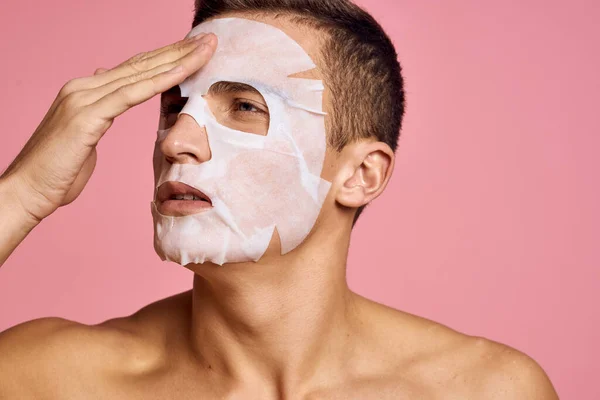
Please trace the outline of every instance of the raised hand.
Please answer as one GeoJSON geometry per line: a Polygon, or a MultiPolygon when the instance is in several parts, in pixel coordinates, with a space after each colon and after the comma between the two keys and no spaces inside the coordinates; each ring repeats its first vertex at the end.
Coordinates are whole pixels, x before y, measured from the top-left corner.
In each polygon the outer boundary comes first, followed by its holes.
{"type": "Polygon", "coordinates": [[[181,83],[189,76],[204,66],[210,59],[216,47],[217,37],[212,34],[202,34],[150,52],[139,54],[110,70],[99,69],[93,76],[73,79],[64,85],[41,123],[20,153],[0,179],[8,182],[13,194],[28,215],[38,222],[50,215],[59,207],[70,203],[77,198],[91,177],[96,164],[96,146],[116,118],[129,109],[181,83]]]}

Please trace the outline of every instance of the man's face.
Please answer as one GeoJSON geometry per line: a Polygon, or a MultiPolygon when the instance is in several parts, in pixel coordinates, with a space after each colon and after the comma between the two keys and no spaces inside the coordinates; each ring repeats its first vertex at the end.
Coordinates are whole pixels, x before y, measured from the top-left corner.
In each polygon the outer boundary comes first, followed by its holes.
{"type": "Polygon", "coordinates": [[[315,64],[298,43],[273,26],[241,18],[216,19],[197,26],[189,35],[195,35],[201,32],[214,32],[220,40],[216,53],[208,64],[178,87],[163,95],[161,123],[154,159],[157,192],[152,208],[155,225],[155,247],[160,257],[185,265],[190,264],[258,261],[265,253],[273,238],[278,236],[282,255],[299,246],[313,228],[331,184],[321,177],[326,149],[326,142],[323,106],[323,85],[321,81],[298,76],[315,68],[315,64]]]}

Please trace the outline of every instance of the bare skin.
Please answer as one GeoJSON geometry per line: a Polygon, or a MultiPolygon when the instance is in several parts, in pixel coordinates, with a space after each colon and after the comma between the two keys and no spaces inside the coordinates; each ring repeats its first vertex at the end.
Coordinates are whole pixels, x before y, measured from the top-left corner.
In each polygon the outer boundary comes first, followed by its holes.
{"type": "MultiPolygon", "coordinates": [[[[374,303],[351,292],[346,283],[345,269],[354,209],[373,200],[384,190],[393,169],[394,155],[386,145],[369,139],[349,145],[339,154],[329,150],[322,175],[333,185],[313,232],[298,249],[282,257],[277,234],[263,259],[257,264],[188,265],[195,274],[193,290],[153,303],[133,315],[90,326],[55,318],[35,320],[0,333],[0,399],[311,399],[508,399],[549,400],[558,398],[544,371],[529,357],[505,345],[477,337],[468,336],[434,322],[374,303]]],[[[118,114],[177,84],[206,63],[215,44],[214,36],[204,51],[190,53],[197,44],[180,44],[166,50],[146,56],[146,67],[132,61],[79,83],[90,97],[101,77],[133,74],[135,70],[182,62],[184,71],[121,91],[102,103],[103,108],[85,107],[89,113],[82,116],[76,129],[69,133],[69,116],[83,107],[62,106],[65,97],[60,95],[30,143],[0,181],[0,233],[0,262],[4,261],[23,238],[57,208],[74,200],[84,187],[95,165],[95,146],[118,114]],[[75,141],[73,156],[57,164],[52,151],[75,141]],[[77,134],[86,126],[88,135],[77,134]],[[53,173],[42,175],[43,167],[53,173]]],[[[174,124],[160,151],[174,163],[201,162],[208,152],[205,131],[184,114],[174,124]]],[[[317,61],[319,45],[313,34],[281,18],[262,17],[258,20],[275,25],[295,40],[317,61]]],[[[260,99],[250,92],[245,97],[261,106],[260,99]]],[[[95,101],[111,95],[105,91],[94,96],[95,101]]],[[[317,77],[319,69],[305,73],[317,77]]],[[[265,121],[256,117],[257,128],[265,121]]],[[[163,115],[161,125],[170,116],[163,115]]]]}

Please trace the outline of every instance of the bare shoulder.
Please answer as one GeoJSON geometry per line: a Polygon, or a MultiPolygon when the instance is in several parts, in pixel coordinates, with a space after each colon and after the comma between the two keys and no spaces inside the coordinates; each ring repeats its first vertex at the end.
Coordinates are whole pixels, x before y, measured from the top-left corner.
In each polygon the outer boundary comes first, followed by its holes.
{"type": "Polygon", "coordinates": [[[475,387],[479,392],[480,398],[492,400],[500,399],[517,400],[557,400],[558,396],[548,376],[541,366],[532,358],[524,353],[504,344],[479,337],[471,338],[473,350],[476,357],[471,368],[474,376],[480,378],[480,384],[475,387]]]}
{"type": "Polygon", "coordinates": [[[367,324],[373,333],[372,342],[386,343],[376,351],[385,356],[382,367],[388,369],[387,373],[382,370],[377,370],[377,374],[387,376],[390,381],[408,380],[429,396],[424,398],[467,398],[491,400],[554,400],[558,397],[546,373],[536,361],[527,355],[509,346],[481,337],[467,335],[442,324],[414,315],[376,304],[371,303],[366,305],[371,323],[367,324]]]}
{"type": "Polygon", "coordinates": [[[73,384],[94,366],[101,366],[109,355],[106,351],[111,345],[108,335],[100,329],[60,318],[43,318],[18,325],[0,333],[0,377],[0,398],[36,398],[43,395],[48,398],[52,398],[51,391],[58,386],[58,378],[60,375],[60,382],[73,384]]]}
{"type": "Polygon", "coordinates": [[[176,313],[168,312],[168,305],[174,301],[166,299],[147,306],[131,316],[112,319],[96,325],[87,325],[59,318],[45,318],[27,322],[8,329],[0,334],[0,399],[9,398],[68,398],[71,393],[73,398],[79,398],[75,394],[96,392],[106,385],[110,385],[110,377],[138,376],[147,373],[161,364],[164,359],[164,348],[159,345],[164,334],[161,330],[162,324],[157,321],[167,315],[171,317],[176,313]]]}

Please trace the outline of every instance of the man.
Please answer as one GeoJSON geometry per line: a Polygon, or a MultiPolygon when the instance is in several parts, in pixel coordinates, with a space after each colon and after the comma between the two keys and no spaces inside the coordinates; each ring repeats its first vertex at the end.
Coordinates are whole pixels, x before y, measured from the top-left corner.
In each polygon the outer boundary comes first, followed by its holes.
{"type": "Polygon", "coordinates": [[[91,326],[54,318],[31,321],[0,334],[0,399],[134,399],[435,399],[554,399],[558,398],[544,371],[529,357],[499,343],[462,334],[439,324],[371,302],[351,292],[345,282],[345,267],[351,229],[361,209],[385,190],[394,166],[394,152],[404,109],[402,79],[392,44],[372,18],[346,0],[199,0],[190,39],[134,57],[117,67],[66,83],[33,137],[0,179],[0,263],[4,261],[30,231],[57,208],[76,200],[92,173],[96,158],[95,147],[116,116],[162,92],[161,123],[155,153],[156,196],[151,206],[155,222],[155,249],[163,259],[175,261],[195,272],[194,289],[150,305],[135,314],[91,326]]]}

